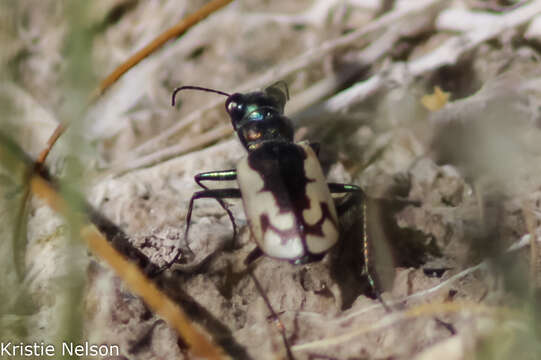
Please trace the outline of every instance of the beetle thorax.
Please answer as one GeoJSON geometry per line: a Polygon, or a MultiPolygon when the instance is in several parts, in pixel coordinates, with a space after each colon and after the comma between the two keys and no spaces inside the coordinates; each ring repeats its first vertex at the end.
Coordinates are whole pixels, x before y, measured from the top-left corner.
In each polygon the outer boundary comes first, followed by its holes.
{"type": "Polygon", "coordinates": [[[237,129],[237,133],[242,144],[248,151],[252,151],[260,147],[264,142],[273,141],[293,142],[293,130],[289,123],[289,119],[278,114],[270,114],[266,117],[264,121],[250,121],[237,129]]]}

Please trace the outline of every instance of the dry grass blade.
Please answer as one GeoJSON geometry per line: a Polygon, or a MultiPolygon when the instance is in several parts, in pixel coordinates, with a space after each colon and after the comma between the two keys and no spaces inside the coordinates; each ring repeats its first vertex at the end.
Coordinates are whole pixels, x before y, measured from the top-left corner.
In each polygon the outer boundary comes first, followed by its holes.
{"type": "MultiPolygon", "coordinates": [[[[190,28],[216,11],[230,3],[233,0],[214,0],[204,6],[194,13],[183,19],[174,26],[164,32],[118,67],[102,81],[99,87],[91,96],[90,103],[94,102],[102,95],[124,74],[140,62],[158,49],[170,40],[183,34],[190,28]]],[[[43,164],[52,148],[58,139],[67,128],[66,124],[59,124],[48,141],[47,146],[40,155],[37,162],[43,164]]]]}
{"type": "MultiPolygon", "coordinates": [[[[114,249],[100,232],[94,226],[89,224],[83,227],[80,232],[82,237],[87,243],[90,249],[100,258],[107,262],[115,271],[118,276],[123,279],[132,291],[142,297],[149,306],[175,329],[189,345],[193,354],[208,359],[223,359],[227,357],[222,350],[210,342],[204,334],[192,324],[186,314],[170,299],[157,288],[155,284],[146,277],[139,268],[130,262],[114,249]]],[[[59,212],[68,211],[69,207],[47,181],[35,175],[30,182],[32,192],[47,202],[50,207],[59,212]]]]}
{"type": "Polygon", "coordinates": [[[108,76],[102,81],[98,90],[92,97],[93,100],[100,96],[125,73],[134,66],[138,64],[142,60],[162,46],[168,41],[173,38],[180,36],[190,28],[208,16],[231,2],[233,0],[214,0],[199,9],[198,11],[182,20],[177,24],[164,32],[157,37],[150,43],[131,57],[124,63],[118,67],[108,76]]]}
{"type": "MultiPolygon", "coordinates": [[[[123,279],[131,290],[143,298],[146,304],[167,321],[182,337],[190,347],[193,354],[208,359],[223,359],[228,358],[222,349],[213,344],[203,332],[191,323],[187,315],[175,303],[159,290],[153,282],[148,279],[138,267],[129,261],[115,249],[111,245],[108,241],[96,228],[85,219],[81,219],[81,228],[79,232],[92,251],[111,266],[119,277],[123,279]]],[[[77,212],[71,205],[61,197],[48,180],[42,177],[41,172],[37,171],[29,175],[29,186],[31,191],[44,201],[54,210],[60,213],[66,213],[73,214],[77,212]]],[[[3,164],[7,164],[11,169],[32,166],[32,160],[14,143],[6,135],[0,134],[1,145],[0,150],[0,159],[3,164]]],[[[81,213],[82,218],[87,214],[81,213]]]]}
{"type": "Polygon", "coordinates": [[[67,127],[63,124],[59,124],[49,139],[48,139],[46,148],[41,152],[37,160],[38,165],[39,164],[44,164],[47,157],[52,148],[56,142],[65,130],[66,128],[67,127]]]}

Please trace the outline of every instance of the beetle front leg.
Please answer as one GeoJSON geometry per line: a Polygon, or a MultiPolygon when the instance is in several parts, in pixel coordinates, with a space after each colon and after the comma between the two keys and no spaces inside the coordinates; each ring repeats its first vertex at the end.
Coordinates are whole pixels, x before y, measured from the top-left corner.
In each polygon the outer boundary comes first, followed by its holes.
{"type": "Polygon", "coordinates": [[[232,169],[228,170],[212,171],[197,174],[194,178],[197,184],[203,188],[207,189],[206,186],[201,183],[203,181],[232,181],[237,179],[237,173],[236,169],[232,169]]]}
{"type": "MultiPolygon", "coordinates": [[[[201,187],[206,190],[209,190],[207,186],[202,183],[202,181],[233,181],[237,179],[237,173],[236,169],[229,169],[231,170],[226,170],[206,172],[197,174],[194,178],[195,182],[201,187]]],[[[231,222],[233,227],[233,241],[235,241],[237,234],[237,228],[234,217],[232,213],[229,209],[226,203],[220,198],[216,198],[221,207],[226,211],[231,222]]]]}
{"type": "MultiPolygon", "coordinates": [[[[225,189],[207,189],[200,191],[194,193],[191,197],[186,218],[186,226],[184,239],[187,244],[188,242],[188,237],[189,229],[191,224],[191,220],[192,212],[195,200],[205,198],[210,198],[215,199],[220,202],[221,201],[228,198],[235,199],[241,198],[241,194],[239,189],[231,188],[227,188],[225,189]]],[[[157,275],[169,268],[178,260],[181,254],[181,250],[180,245],[174,258],[159,269],[154,275],[157,275]]],[[[230,215],[230,212],[227,208],[226,210],[230,215]]],[[[235,230],[235,225],[233,222],[234,228],[235,230]]],[[[229,216],[232,217],[232,214],[229,216]]]]}

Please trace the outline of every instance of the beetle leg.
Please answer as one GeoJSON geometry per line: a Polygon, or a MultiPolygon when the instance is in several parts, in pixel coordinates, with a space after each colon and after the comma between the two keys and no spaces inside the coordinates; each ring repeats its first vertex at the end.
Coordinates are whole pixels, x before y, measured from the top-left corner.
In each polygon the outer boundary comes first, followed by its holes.
{"type": "Polygon", "coordinates": [[[231,181],[236,180],[237,176],[237,172],[235,168],[230,170],[226,170],[206,172],[197,174],[194,178],[197,184],[202,187],[206,189],[205,185],[201,184],[201,181],[231,181]]]}
{"type": "MultiPolygon", "coordinates": [[[[235,198],[233,199],[241,198],[241,194],[239,189],[233,188],[227,188],[223,189],[206,189],[201,191],[195,192],[192,196],[190,200],[188,211],[186,218],[186,226],[184,239],[187,244],[188,242],[188,236],[189,230],[191,223],[191,217],[194,204],[195,200],[203,198],[212,198],[220,201],[227,198],[235,198]]],[[[181,248],[179,247],[175,256],[171,261],[167,263],[158,270],[154,275],[157,275],[169,268],[177,261],[181,254],[181,248]]],[[[229,215],[230,211],[226,209],[229,215]]]]}
{"type": "Polygon", "coordinates": [[[328,183],[328,186],[331,193],[359,193],[364,194],[364,193],[360,187],[356,185],[351,184],[333,183],[328,183]]]}
{"type": "Polygon", "coordinates": [[[253,270],[253,266],[254,262],[260,258],[264,254],[259,247],[257,247],[249,253],[244,262],[247,267],[247,271],[254,283],[258,292],[259,292],[271,314],[271,316],[274,320],[281,335],[286,349],[288,360],[294,360],[294,358],[288,341],[285,327],[282,322],[278,314],[274,310],[259,281],[255,275],[253,270]]]}
{"type": "MultiPolygon", "coordinates": [[[[203,184],[202,181],[233,181],[237,179],[237,172],[235,168],[230,170],[226,170],[206,172],[197,174],[194,178],[195,182],[201,187],[206,190],[209,188],[203,184]]],[[[233,227],[233,241],[235,241],[237,234],[237,228],[234,217],[232,213],[229,209],[226,203],[220,198],[216,198],[221,207],[226,211],[231,222],[233,227]]]]}
{"type": "Polygon", "coordinates": [[[360,202],[364,201],[365,195],[361,188],[355,185],[350,184],[332,183],[328,183],[328,186],[331,193],[337,193],[335,194],[344,193],[352,194],[346,200],[337,206],[337,211],[340,216],[347,211],[352,206],[360,202]]]}
{"type": "Polygon", "coordinates": [[[282,337],[286,349],[287,355],[288,360],[294,360],[293,354],[292,354],[288,339],[287,340],[286,330],[278,314],[274,310],[271,304],[262,287],[254,273],[252,268],[248,265],[248,272],[252,279],[258,291],[264,300],[271,313],[272,317],[276,323],[282,337]]]}
{"type": "Polygon", "coordinates": [[[370,271],[371,264],[370,255],[370,247],[367,229],[367,203],[365,194],[359,186],[351,184],[328,183],[329,189],[331,193],[351,193],[353,196],[340,206],[342,211],[346,208],[348,208],[353,205],[352,201],[357,201],[359,195],[362,206],[362,213],[361,215],[363,224],[362,245],[364,264],[363,268],[368,280],[370,286],[375,293],[378,299],[388,313],[390,309],[383,300],[379,291],[376,286],[376,283],[370,271]]]}

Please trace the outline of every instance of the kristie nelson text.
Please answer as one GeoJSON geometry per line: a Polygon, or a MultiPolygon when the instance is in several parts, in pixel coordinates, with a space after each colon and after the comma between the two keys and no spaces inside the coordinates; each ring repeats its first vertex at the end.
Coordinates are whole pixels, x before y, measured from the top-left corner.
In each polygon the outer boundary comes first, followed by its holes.
{"type": "Polygon", "coordinates": [[[65,356],[120,356],[120,349],[118,345],[100,344],[92,344],[88,342],[81,343],[63,342],[57,345],[43,343],[43,342],[24,343],[0,342],[0,358],[16,356],[24,357],[47,356],[51,357],[60,355],[65,356]]]}

